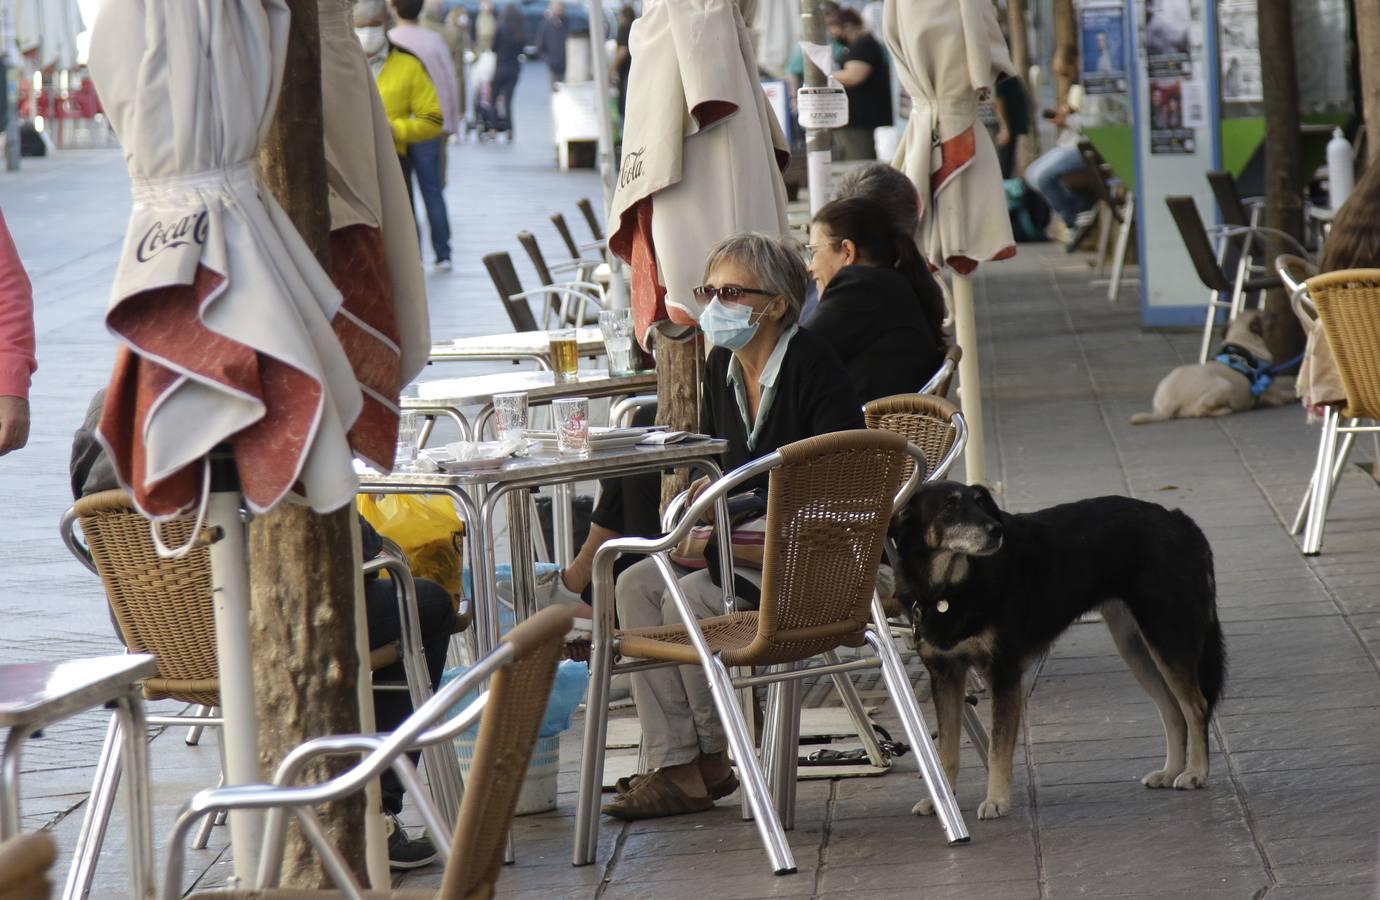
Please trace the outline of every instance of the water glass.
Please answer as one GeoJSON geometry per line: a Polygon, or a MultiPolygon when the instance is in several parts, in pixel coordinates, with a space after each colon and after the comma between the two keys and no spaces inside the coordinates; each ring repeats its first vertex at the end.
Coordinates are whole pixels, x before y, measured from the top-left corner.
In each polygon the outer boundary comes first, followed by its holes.
{"type": "Polygon", "coordinates": [[[599,315],[599,323],[605,345],[609,376],[616,377],[632,375],[636,370],[636,356],[634,348],[634,328],[631,310],[626,308],[603,310],[599,315]]]}
{"type": "Polygon", "coordinates": [[[394,471],[408,471],[415,463],[417,458],[419,434],[417,416],[415,412],[400,412],[399,419],[395,455],[393,467],[394,471]]]}
{"type": "Polygon", "coordinates": [[[576,329],[566,328],[549,331],[549,337],[551,362],[556,381],[561,384],[577,381],[578,349],[576,329]]]}
{"type": "Polygon", "coordinates": [[[588,399],[583,397],[555,399],[552,403],[556,427],[558,452],[563,455],[588,455],[589,449],[588,399]]]}
{"type": "Polygon", "coordinates": [[[496,439],[501,442],[524,439],[528,425],[528,396],[526,392],[496,393],[492,398],[494,418],[493,417],[496,439]]]}

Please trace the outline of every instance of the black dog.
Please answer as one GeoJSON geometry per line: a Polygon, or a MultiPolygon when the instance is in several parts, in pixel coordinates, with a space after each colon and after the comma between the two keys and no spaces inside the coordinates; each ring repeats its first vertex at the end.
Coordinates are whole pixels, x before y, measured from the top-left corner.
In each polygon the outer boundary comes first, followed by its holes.
{"type": "MultiPolygon", "coordinates": [[[[1008,811],[1012,760],[1022,713],[1021,675],[1081,614],[1100,608],[1119,652],[1159,710],[1166,736],[1166,764],[1141,780],[1148,787],[1200,788],[1208,777],[1207,727],[1225,679],[1225,645],[1216,610],[1212,552],[1204,534],[1185,513],[1117,495],[1090,499],[1019,516],[1001,512],[985,488],[942,482],[922,486],[895,518],[892,533],[899,551],[897,595],[911,610],[916,646],[931,676],[938,719],[940,760],[952,785],[958,774],[960,724],[968,669],[975,665],[987,673],[993,697],[987,797],[978,810],[980,819],[1000,817],[1008,811]]],[[[927,800],[915,812],[930,812],[927,800]]]]}

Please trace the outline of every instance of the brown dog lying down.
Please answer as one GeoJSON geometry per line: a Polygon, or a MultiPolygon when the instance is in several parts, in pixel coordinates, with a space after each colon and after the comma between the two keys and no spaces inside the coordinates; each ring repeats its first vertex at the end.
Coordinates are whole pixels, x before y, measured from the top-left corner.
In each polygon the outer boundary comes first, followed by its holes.
{"type": "MultiPolygon", "coordinates": [[[[1178,418],[1222,416],[1259,407],[1280,406],[1293,400],[1292,378],[1275,377],[1259,396],[1253,393],[1251,379],[1241,371],[1215,359],[1206,363],[1185,365],[1173,369],[1159,384],[1153,398],[1153,412],[1134,414],[1130,423],[1138,425],[1178,418]]],[[[1270,366],[1272,359],[1263,337],[1268,321],[1267,314],[1256,309],[1244,312],[1228,327],[1222,350],[1231,352],[1242,366],[1250,368],[1270,366]]]]}

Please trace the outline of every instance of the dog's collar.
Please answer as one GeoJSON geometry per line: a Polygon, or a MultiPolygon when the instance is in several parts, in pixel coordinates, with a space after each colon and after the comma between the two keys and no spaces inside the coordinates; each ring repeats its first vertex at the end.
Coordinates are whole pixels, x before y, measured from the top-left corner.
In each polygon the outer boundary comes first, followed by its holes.
{"type": "Polygon", "coordinates": [[[1259,398],[1268,388],[1275,372],[1267,361],[1262,361],[1246,348],[1234,343],[1227,343],[1222,346],[1214,360],[1228,367],[1247,378],[1250,385],[1250,393],[1253,398],[1259,398]]]}

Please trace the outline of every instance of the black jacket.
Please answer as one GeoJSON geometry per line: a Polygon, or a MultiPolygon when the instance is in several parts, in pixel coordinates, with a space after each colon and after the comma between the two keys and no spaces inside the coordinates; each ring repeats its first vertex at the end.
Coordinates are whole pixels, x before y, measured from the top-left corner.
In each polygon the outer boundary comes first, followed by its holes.
{"type": "Polygon", "coordinates": [[[832,277],[808,326],[833,349],[843,363],[857,394],[864,402],[894,394],[913,393],[920,389],[941,365],[944,352],[927,321],[925,301],[917,296],[904,275],[892,268],[856,265],[843,268],[832,277]]]}

